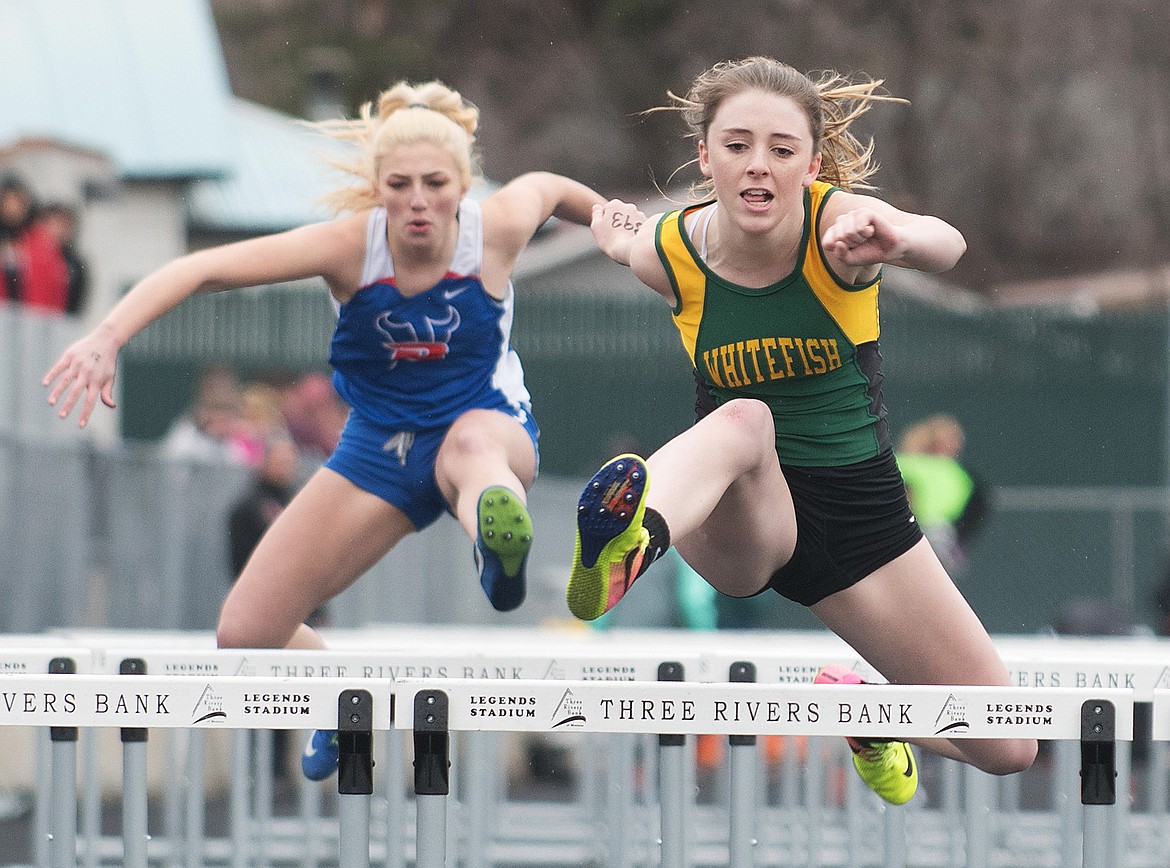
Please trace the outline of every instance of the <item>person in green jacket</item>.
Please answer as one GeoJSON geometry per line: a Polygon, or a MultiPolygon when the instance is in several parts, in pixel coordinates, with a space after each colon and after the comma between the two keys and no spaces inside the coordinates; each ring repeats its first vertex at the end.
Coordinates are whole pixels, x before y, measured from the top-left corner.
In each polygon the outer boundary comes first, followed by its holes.
{"type": "Polygon", "coordinates": [[[987,512],[988,500],[985,487],[960,459],[965,440],[964,431],[956,419],[948,414],[937,414],[921,421],[907,429],[900,441],[896,454],[912,510],[920,527],[952,577],[958,576],[966,566],[969,547],[987,512]]]}

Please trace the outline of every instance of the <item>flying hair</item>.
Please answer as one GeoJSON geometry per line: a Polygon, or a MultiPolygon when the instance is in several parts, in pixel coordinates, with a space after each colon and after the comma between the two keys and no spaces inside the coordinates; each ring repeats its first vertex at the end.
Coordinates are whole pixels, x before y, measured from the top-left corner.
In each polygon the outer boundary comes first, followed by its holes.
{"type": "MultiPolygon", "coordinates": [[[[746,91],[759,91],[789,98],[799,106],[809,121],[814,153],[821,152],[823,162],[817,178],[847,190],[877,189],[868,181],[880,167],[873,157],[874,145],[872,138],[863,143],[850,130],[850,126],[877,102],[909,102],[882,91],[884,80],[867,77],[855,81],[832,70],[806,74],[789,65],[768,57],[754,56],[739,60],[721,62],[697,76],[685,97],[668,91],[670,104],[646,110],[643,115],[666,110],[680,113],[689,130],[688,135],[698,141],[704,140],[715,114],[726,99],[746,91]]],[[[708,198],[713,190],[710,179],[692,185],[691,194],[699,199],[708,198]]],[[[679,167],[670,177],[695,162],[697,158],[679,167]]]]}
{"type": "Polygon", "coordinates": [[[351,177],[352,181],[322,196],[322,202],[334,212],[358,211],[381,204],[377,189],[377,161],[390,149],[398,145],[431,142],[441,145],[453,156],[459,168],[464,186],[468,188],[479,173],[478,156],[474,148],[479,109],[439,80],[418,84],[400,81],[378,95],[377,100],[361,105],[357,118],[316,122],[310,125],[334,139],[357,146],[350,157],[322,156],[330,165],[351,177]]]}

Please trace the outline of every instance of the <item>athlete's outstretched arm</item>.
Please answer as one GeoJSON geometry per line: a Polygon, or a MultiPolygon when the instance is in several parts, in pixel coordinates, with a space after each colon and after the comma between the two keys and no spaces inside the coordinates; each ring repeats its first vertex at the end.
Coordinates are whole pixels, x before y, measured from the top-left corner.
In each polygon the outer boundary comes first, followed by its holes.
{"type": "Polygon", "coordinates": [[[953,267],[966,250],[966,243],[961,233],[954,227],[937,217],[903,211],[875,197],[840,192],[830,198],[826,207],[827,226],[822,235],[822,249],[839,263],[848,267],[865,269],[887,264],[933,273],[945,271],[953,267]]]}
{"type": "Polygon", "coordinates": [[[635,205],[619,200],[612,200],[602,205],[594,206],[591,227],[599,249],[615,262],[629,266],[637,278],[668,300],[673,303],[673,290],[665,270],[658,256],[655,244],[655,229],[662,215],[656,215],[649,218],[635,205]]]}
{"type": "Polygon", "coordinates": [[[361,246],[365,242],[362,233],[352,231],[359,218],[351,217],[187,254],[157,269],[133,286],[92,331],[69,346],[41,381],[50,391],[47,403],[58,408],[58,415],[64,420],[80,400],[78,427],[85,427],[99,399],[109,407],[114,407],[113,391],[117,355],[123,345],[144,328],[194,294],[321,276],[333,286],[344,280],[345,263],[351,259],[361,264],[361,246]]]}
{"type": "Polygon", "coordinates": [[[501,232],[514,236],[523,244],[552,216],[582,225],[588,225],[592,215],[592,206],[603,201],[602,196],[588,186],[569,178],[552,172],[530,172],[517,177],[503,186],[484,201],[485,218],[501,232]]]}

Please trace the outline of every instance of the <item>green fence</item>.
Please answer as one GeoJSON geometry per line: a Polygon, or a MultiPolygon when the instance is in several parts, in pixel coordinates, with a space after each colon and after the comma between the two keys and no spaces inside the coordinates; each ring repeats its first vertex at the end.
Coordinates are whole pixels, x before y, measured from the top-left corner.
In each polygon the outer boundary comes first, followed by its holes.
{"type": "MultiPolygon", "coordinates": [[[[885,395],[894,436],[918,418],[943,410],[957,416],[968,434],[966,460],[991,486],[1166,486],[1167,475],[1167,315],[1160,309],[1082,317],[1049,311],[991,310],[969,313],[942,309],[887,291],[883,301],[885,395]]],[[[513,341],[521,355],[541,428],[542,473],[569,477],[586,475],[616,448],[634,444],[649,451],[689,424],[693,414],[693,380],[666,306],[650,292],[618,293],[588,289],[582,293],[519,292],[513,341]]],[[[124,433],[139,440],[157,437],[191,398],[199,367],[209,360],[233,362],[244,374],[324,369],[334,314],[323,290],[292,287],[286,290],[230,293],[194,299],[152,327],[129,346],[124,374],[124,433]]],[[[1011,508],[995,511],[960,584],[992,629],[1003,632],[1033,631],[1049,623],[1066,600],[1077,597],[1110,598],[1115,570],[1111,512],[1011,508]]],[[[1132,604],[1147,619],[1151,586],[1160,579],[1167,548],[1165,515],[1145,507],[1132,514],[1132,604]]],[[[729,610],[728,620],[755,620],[754,605],[780,626],[807,625],[806,617],[791,607],[756,603],[729,610]]]]}

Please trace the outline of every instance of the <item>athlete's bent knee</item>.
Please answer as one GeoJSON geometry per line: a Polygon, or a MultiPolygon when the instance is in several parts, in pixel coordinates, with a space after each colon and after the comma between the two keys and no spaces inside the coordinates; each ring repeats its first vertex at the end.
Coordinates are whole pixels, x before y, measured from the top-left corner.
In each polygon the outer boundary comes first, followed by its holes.
{"type": "Polygon", "coordinates": [[[291,638],[296,629],[296,625],[289,631],[280,629],[273,619],[265,617],[258,618],[249,616],[248,612],[235,612],[225,605],[220,615],[216,630],[216,642],[218,648],[283,648],[291,638]]]}
{"type": "Polygon", "coordinates": [[[244,631],[240,630],[236,622],[228,620],[221,616],[216,629],[216,643],[218,648],[234,648],[249,647],[251,644],[244,635],[244,631]]]}
{"type": "Polygon", "coordinates": [[[497,436],[490,431],[468,419],[462,418],[454,423],[444,438],[438,456],[440,462],[446,460],[461,463],[473,457],[499,451],[501,447],[497,436]]]}
{"type": "Polygon", "coordinates": [[[732,435],[740,440],[746,445],[752,446],[766,453],[772,453],[775,448],[775,428],[773,415],[769,407],[760,400],[742,398],[729,401],[712,414],[732,429],[732,435]]]}
{"type": "Polygon", "coordinates": [[[1033,739],[1012,739],[997,742],[995,750],[977,764],[982,771],[996,775],[1010,775],[1025,771],[1031,767],[1037,755],[1038,743],[1033,739]]]}

